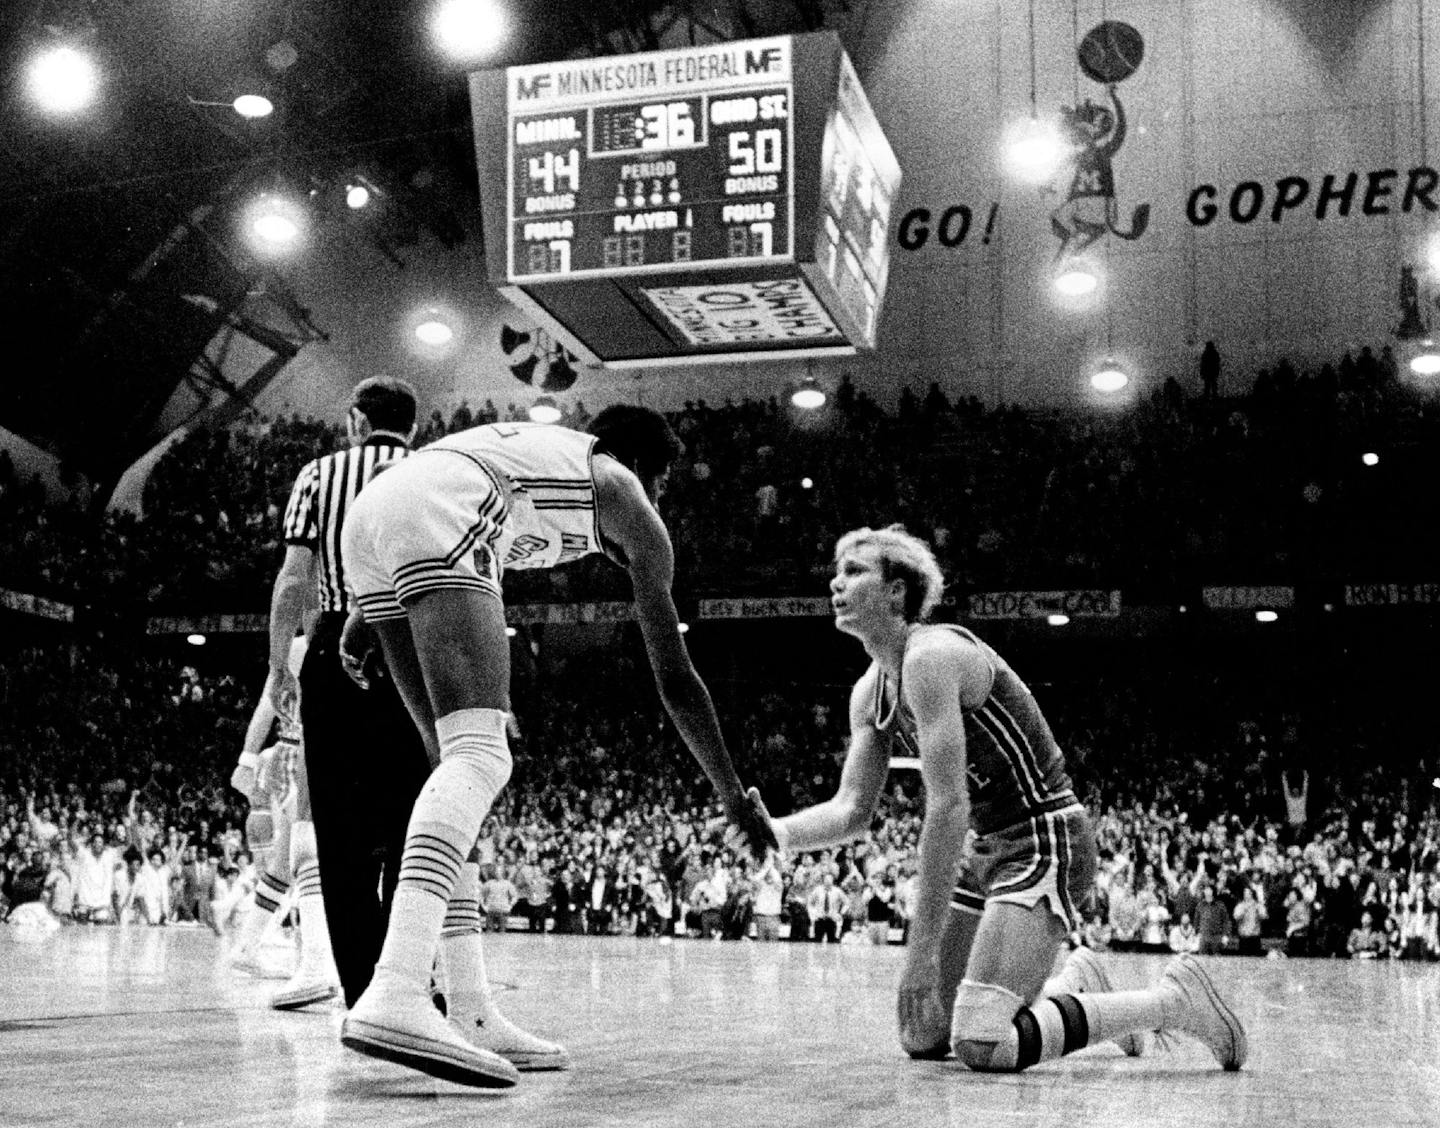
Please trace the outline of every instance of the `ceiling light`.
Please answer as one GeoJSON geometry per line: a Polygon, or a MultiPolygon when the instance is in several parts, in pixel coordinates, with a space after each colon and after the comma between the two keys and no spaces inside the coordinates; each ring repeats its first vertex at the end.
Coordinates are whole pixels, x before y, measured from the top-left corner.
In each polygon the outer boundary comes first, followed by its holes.
{"type": "Polygon", "coordinates": [[[442,50],[456,59],[470,59],[491,53],[500,43],[506,31],[501,6],[491,0],[444,0],[436,9],[432,26],[442,50]]]}
{"type": "Polygon", "coordinates": [[[690,628],[686,622],[678,622],[678,632],[681,634],[687,634],[690,628]]]}
{"type": "Polygon", "coordinates": [[[91,103],[98,88],[98,74],[91,57],[71,47],[63,46],[49,49],[36,57],[29,68],[28,81],[31,94],[42,108],[51,112],[64,114],[78,111],[91,103]]]}
{"type": "Polygon", "coordinates": [[[436,346],[447,344],[453,339],[454,333],[450,326],[443,322],[432,317],[420,323],[415,329],[415,335],[423,343],[427,345],[436,346]]]}
{"type": "Polygon", "coordinates": [[[1264,609],[1256,611],[1255,616],[1256,621],[1262,623],[1271,623],[1277,621],[1279,615],[1273,610],[1264,609]]]}
{"type": "Polygon", "coordinates": [[[1083,263],[1071,263],[1064,266],[1054,279],[1053,285],[1057,292],[1068,297],[1077,297],[1087,295],[1095,291],[1099,283],[1098,276],[1091,267],[1083,263]]]}
{"type": "Polygon", "coordinates": [[[243,94],[234,99],[232,106],[237,114],[248,119],[255,119],[267,117],[273,112],[274,106],[270,100],[260,95],[250,94],[243,94]]]}
{"type": "Polygon", "coordinates": [[[1440,352],[1436,348],[1433,340],[1428,338],[1422,342],[1416,355],[1410,360],[1409,365],[1412,372],[1417,375],[1427,377],[1440,374],[1440,352]]]}
{"type": "Polygon", "coordinates": [[[506,636],[512,638],[517,635],[517,629],[513,626],[506,625],[505,632],[506,636]]]}
{"type": "Polygon", "coordinates": [[[802,490],[809,490],[813,488],[814,484],[813,479],[807,476],[802,478],[800,483],[802,490]]]}
{"type": "Polygon", "coordinates": [[[552,424],[559,421],[562,413],[553,398],[549,396],[540,396],[530,408],[528,414],[531,421],[544,424],[552,424]]]}
{"type": "Polygon", "coordinates": [[[186,642],[191,645],[196,646],[202,646],[206,644],[207,640],[206,635],[199,633],[191,633],[186,636],[186,642]]]}
{"type": "Polygon", "coordinates": [[[1368,467],[1372,467],[1377,466],[1380,460],[1378,454],[1374,452],[1366,452],[1361,455],[1361,460],[1364,465],[1368,467]]]}
{"type": "Polygon", "coordinates": [[[1047,622],[1050,626],[1059,627],[1067,625],[1070,621],[1069,616],[1063,613],[1052,613],[1047,616],[1047,622]]]}
{"type": "Polygon", "coordinates": [[[1130,379],[1118,362],[1112,359],[1106,359],[1090,377],[1091,386],[1097,391],[1108,394],[1118,392],[1127,386],[1130,379]]]}
{"type": "Polygon", "coordinates": [[[1063,139],[1055,122],[1031,117],[1020,122],[1010,130],[1005,142],[1005,163],[1010,172],[1027,183],[1041,184],[1054,176],[1070,151],[1063,139]]]}
{"type": "Polygon", "coordinates": [[[346,189],[346,203],[349,208],[356,210],[363,208],[369,203],[371,196],[369,188],[362,184],[349,184],[346,189]]]}
{"type": "Polygon", "coordinates": [[[807,377],[793,393],[791,397],[791,403],[798,408],[809,410],[813,410],[823,406],[826,401],[826,395],[814,379],[807,377]]]}

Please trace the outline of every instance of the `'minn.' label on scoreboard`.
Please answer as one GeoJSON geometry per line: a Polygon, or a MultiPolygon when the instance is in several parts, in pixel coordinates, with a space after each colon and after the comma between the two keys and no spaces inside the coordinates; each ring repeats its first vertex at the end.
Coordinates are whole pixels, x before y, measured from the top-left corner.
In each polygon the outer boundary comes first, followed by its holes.
{"type": "Polygon", "coordinates": [[[741,282],[712,285],[682,285],[640,288],[646,297],[674,328],[693,345],[739,344],[749,342],[810,342],[823,345],[841,338],[840,331],[828,312],[801,278],[786,278],[767,281],[741,282]]]}

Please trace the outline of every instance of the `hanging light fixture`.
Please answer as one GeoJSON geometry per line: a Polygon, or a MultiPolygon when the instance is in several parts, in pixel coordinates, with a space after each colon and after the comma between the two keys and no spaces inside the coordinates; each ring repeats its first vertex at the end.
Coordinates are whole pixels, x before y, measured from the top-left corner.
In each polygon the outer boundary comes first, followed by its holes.
{"type": "Polygon", "coordinates": [[[1426,337],[1421,344],[1417,352],[1409,361],[1409,366],[1413,374],[1424,377],[1430,377],[1440,374],[1440,350],[1437,349],[1433,338],[1426,337]]]}
{"type": "Polygon", "coordinates": [[[1081,297],[1091,294],[1098,288],[1099,282],[1098,273],[1091,263],[1083,259],[1071,259],[1062,264],[1054,279],[1053,284],[1056,291],[1065,297],[1081,297]]]}
{"type": "Polygon", "coordinates": [[[1129,377],[1119,362],[1112,358],[1106,358],[1089,377],[1091,385],[1098,393],[1113,394],[1123,389],[1129,384],[1129,377]]]}
{"type": "Polygon", "coordinates": [[[791,395],[791,402],[795,407],[805,410],[814,410],[823,406],[827,400],[826,394],[819,386],[817,381],[812,377],[806,377],[791,395]]]}
{"type": "Polygon", "coordinates": [[[547,395],[541,395],[530,408],[528,414],[531,421],[544,424],[552,424],[558,422],[562,414],[555,400],[547,395]]]}
{"type": "Polygon", "coordinates": [[[1026,183],[1042,184],[1053,176],[1066,158],[1069,150],[1056,121],[1041,118],[1038,109],[1036,49],[1035,0],[1028,0],[1029,86],[1030,116],[1009,129],[1003,146],[1006,165],[1013,174],[1026,183]]]}

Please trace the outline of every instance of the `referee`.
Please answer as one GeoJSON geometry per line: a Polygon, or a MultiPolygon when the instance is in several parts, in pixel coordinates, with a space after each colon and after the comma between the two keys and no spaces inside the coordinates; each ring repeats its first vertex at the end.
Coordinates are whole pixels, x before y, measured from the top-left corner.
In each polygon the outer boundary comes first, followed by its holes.
{"type": "Polygon", "coordinates": [[[346,573],[340,547],[342,524],[353,500],[384,462],[408,456],[415,432],[416,396],[412,386],[396,378],[371,378],[355,386],[347,417],[349,449],[312,460],[302,469],[292,489],[284,518],[285,558],[273,585],[269,626],[271,698],[281,716],[294,716],[297,683],[286,662],[305,607],[318,595],[318,615],[298,679],[300,718],[325,910],[335,959],[347,1006],[353,1005],[370,981],[384,939],[410,812],[430,769],[424,745],[391,680],[376,676],[363,691],[346,675],[339,661],[339,640],[347,615],[346,573]]]}

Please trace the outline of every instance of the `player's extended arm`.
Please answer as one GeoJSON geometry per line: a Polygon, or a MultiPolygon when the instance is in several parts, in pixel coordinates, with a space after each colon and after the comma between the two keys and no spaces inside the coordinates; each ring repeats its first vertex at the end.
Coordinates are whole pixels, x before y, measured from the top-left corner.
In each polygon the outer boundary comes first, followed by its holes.
{"type": "Polygon", "coordinates": [[[277,714],[270,697],[274,677],[269,677],[252,713],[237,764],[230,779],[230,786],[253,802],[257,786],[257,774],[260,762],[260,754],[277,714]]]}
{"type": "Polygon", "coordinates": [[[713,701],[693,665],[679,629],[679,617],[673,600],[674,554],[668,531],[633,473],[608,458],[603,471],[597,467],[596,479],[604,531],[620,550],[632,580],[635,611],[662,702],[688,748],[706,772],[729,819],[743,830],[757,859],[774,843],[767,817],[747,797],[723,739],[713,701]]]}
{"type": "Polygon", "coordinates": [[[272,587],[269,624],[269,654],[270,680],[267,684],[267,694],[278,714],[290,717],[295,708],[296,689],[295,677],[289,669],[290,647],[301,626],[307,603],[315,598],[317,561],[314,551],[305,545],[290,544],[272,587]]]}
{"type": "Polygon", "coordinates": [[[874,729],[869,707],[873,697],[875,672],[872,668],[853,688],[849,707],[851,735],[838,790],[831,799],[774,821],[776,836],[781,849],[802,852],[854,841],[868,831],[889,767],[890,738],[874,729]]]}
{"type": "Polygon", "coordinates": [[[970,823],[964,726],[961,710],[961,682],[970,675],[966,652],[972,649],[958,643],[951,634],[937,634],[916,639],[907,652],[902,682],[908,703],[916,719],[926,809],[919,842],[918,885],[909,945],[909,962],[913,967],[935,958],[970,823]]]}

